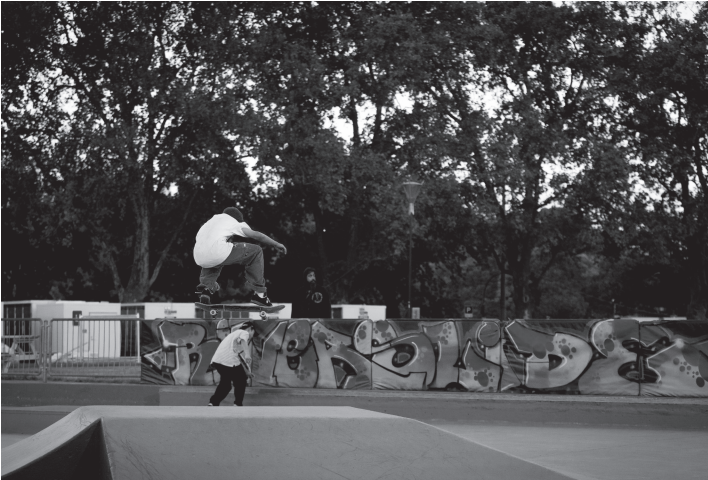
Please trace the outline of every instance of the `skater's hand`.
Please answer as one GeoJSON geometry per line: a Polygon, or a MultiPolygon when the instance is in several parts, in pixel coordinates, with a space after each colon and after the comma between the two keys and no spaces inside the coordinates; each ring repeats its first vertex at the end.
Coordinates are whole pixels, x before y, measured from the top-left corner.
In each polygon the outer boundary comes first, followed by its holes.
{"type": "Polygon", "coordinates": [[[285,246],[283,244],[279,243],[278,244],[274,246],[277,250],[282,252],[283,254],[287,254],[287,250],[285,246]]]}

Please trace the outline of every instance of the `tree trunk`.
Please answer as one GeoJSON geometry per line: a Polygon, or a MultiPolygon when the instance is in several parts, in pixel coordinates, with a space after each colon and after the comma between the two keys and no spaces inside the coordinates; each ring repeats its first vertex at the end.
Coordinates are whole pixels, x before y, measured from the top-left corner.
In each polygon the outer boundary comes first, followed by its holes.
{"type": "Polygon", "coordinates": [[[133,193],[132,203],[135,216],[136,226],[134,235],[133,252],[133,261],[131,267],[131,272],[129,280],[123,292],[123,302],[139,302],[144,300],[148,293],[150,288],[150,250],[149,252],[150,245],[149,241],[150,233],[150,214],[147,202],[142,192],[137,189],[133,193]]]}
{"type": "Polygon", "coordinates": [[[690,288],[690,292],[689,303],[687,307],[687,318],[695,320],[707,321],[708,309],[708,236],[703,231],[691,236],[688,242],[688,263],[687,268],[689,276],[690,288]]]}
{"type": "Polygon", "coordinates": [[[527,274],[526,276],[523,271],[523,270],[517,274],[513,274],[512,279],[512,283],[513,287],[512,296],[514,303],[514,314],[516,318],[531,319],[531,306],[528,300],[528,293],[527,295],[529,279],[527,274]]]}
{"type": "Polygon", "coordinates": [[[691,166],[687,166],[678,171],[676,178],[681,188],[681,201],[683,208],[683,221],[686,234],[687,260],[686,269],[689,281],[689,302],[687,306],[687,319],[706,320],[708,301],[708,216],[705,212],[707,202],[702,202],[691,193],[689,180],[687,172],[691,166]]]}
{"type": "Polygon", "coordinates": [[[349,237],[347,248],[346,267],[345,271],[348,272],[355,268],[359,258],[359,244],[360,238],[359,234],[360,226],[360,202],[355,200],[349,204],[348,212],[349,220],[350,220],[349,237]]]}
{"type": "Polygon", "coordinates": [[[322,284],[329,284],[329,276],[328,261],[326,253],[323,231],[323,215],[317,199],[317,194],[312,194],[310,197],[310,208],[313,213],[315,221],[315,235],[316,239],[318,256],[320,265],[319,266],[320,273],[322,277],[322,284]]]}
{"type": "Polygon", "coordinates": [[[531,264],[533,229],[539,228],[531,222],[527,227],[527,232],[520,238],[516,238],[507,240],[507,246],[506,256],[512,278],[512,282],[513,290],[511,294],[514,304],[514,318],[530,319],[532,314],[531,308],[532,304],[529,300],[529,295],[531,279],[531,264]]]}

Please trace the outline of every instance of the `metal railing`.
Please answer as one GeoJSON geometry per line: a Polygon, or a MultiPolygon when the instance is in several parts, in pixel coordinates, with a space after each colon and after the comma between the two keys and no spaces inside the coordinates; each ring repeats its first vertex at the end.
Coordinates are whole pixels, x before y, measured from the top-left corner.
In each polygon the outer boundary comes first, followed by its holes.
{"type": "Polygon", "coordinates": [[[44,372],[44,340],[45,322],[39,319],[28,318],[30,319],[2,319],[2,377],[11,376],[25,378],[29,378],[42,376],[44,372]]]}
{"type": "Polygon", "coordinates": [[[118,315],[107,317],[89,317],[45,320],[33,319],[2,319],[2,378],[41,379],[45,382],[49,379],[115,378],[140,380],[140,320],[137,315],[118,315]]]}

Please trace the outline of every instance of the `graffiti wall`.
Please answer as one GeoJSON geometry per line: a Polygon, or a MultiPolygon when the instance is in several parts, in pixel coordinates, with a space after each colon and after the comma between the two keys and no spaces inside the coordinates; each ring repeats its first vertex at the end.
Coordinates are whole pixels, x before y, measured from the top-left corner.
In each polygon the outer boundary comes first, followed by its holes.
{"type": "Polygon", "coordinates": [[[157,320],[141,321],[140,341],[141,349],[141,383],[176,385],[212,385],[215,381],[214,377],[219,375],[209,367],[210,361],[220,341],[228,334],[228,330],[220,330],[217,335],[218,322],[196,319],[190,320],[157,320]]]}
{"type": "Polygon", "coordinates": [[[545,320],[532,322],[514,321],[504,326],[502,361],[503,374],[500,385],[500,391],[528,393],[602,394],[609,395],[639,395],[639,379],[634,373],[636,366],[636,354],[627,349],[627,345],[639,340],[638,322],[630,320],[545,320]]]}
{"type": "Polygon", "coordinates": [[[708,364],[708,326],[706,322],[690,321],[666,321],[640,325],[640,343],[635,347],[639,366],[644,378],[641,384],[641,394],[649,396],[707,396],[708,364]]]}
{"type": "MultiPolygon", "coordinates": [[[[294,319],[255,321],[256,333],[251,343],[254,377],[253,386],[344,389],[441,390],[480,392],[542,393],[568,394],[708,396],[708,326],[699,322],[669,322],[646,324],[620,319],[592,320],[545,320],[501,322],[482,320],[340,320],[294,319]]],[[[221,320],[187,319],[183,320],[149,320],[141,322],[141,378],[144,383],[179,385],[215,385],[220,377],[209,365],[218,343],[244,320],[235,319],[221,320]]]]}

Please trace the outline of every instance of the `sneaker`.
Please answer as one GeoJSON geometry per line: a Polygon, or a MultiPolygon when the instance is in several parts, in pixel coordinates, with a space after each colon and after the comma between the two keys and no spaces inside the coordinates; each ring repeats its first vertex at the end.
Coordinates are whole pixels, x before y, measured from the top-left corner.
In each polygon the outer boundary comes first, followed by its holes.
{"type": "Polygon", "coordinates": [[[199,297],[199,302],[203,304],[210,305],[211,303],[211,299],[210,295],[214,295],[213,294],[221,289],[218,283],[216,285],[216,290],[213,291],[202,284],[198,285],[195,290],[195,292],[199,297]]]}
{"type": "Polygon", "coordinates": [[[265,297],[261,297],[255,292],[254,291],[250,299],[250,302],[263,307],[271,307],[272,305],[271,301],[268,299],[267,294],[265,297]]]}
{"type": "Polygon", "coordinates": [[[214,405],[212,403],[208,403],[207,406],[211,406],[210,407],[214,405]]]}
{"type": "Polygon", "coordinates": [[[201,284],[198,285],[195,290],[195,293],[199,295],[203,294],[207,294],[208,295],[213,294],[220,290],[220,286],[217,282],[216,284],[216,288],[213,290],[206,287],[205,285],[201,284]]]}

